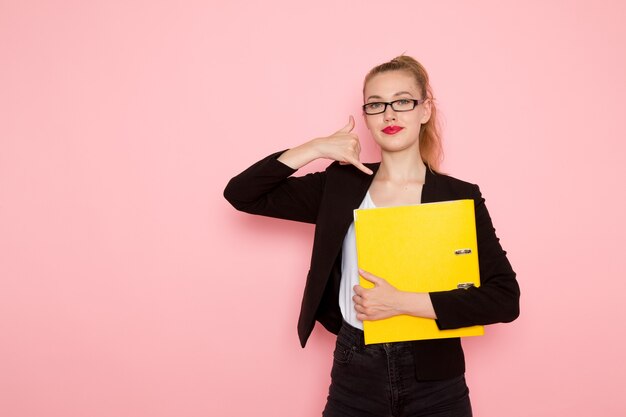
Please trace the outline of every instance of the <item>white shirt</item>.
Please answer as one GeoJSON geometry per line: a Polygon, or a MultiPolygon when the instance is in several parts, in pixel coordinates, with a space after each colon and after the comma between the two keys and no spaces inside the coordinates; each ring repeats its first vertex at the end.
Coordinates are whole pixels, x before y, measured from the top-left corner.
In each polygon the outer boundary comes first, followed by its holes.
{"type": "MultiPolygon", "coordinates": [[[[339,292],[339,304],[344,320],[355,328],[363,329],[363,323],[356,316],[355,304],[352,298],[355,294],[353,288],[354,286],[359,284],[358,261],[357,257],[356,244],[354,221],[350,225],[343,242],[342,253],[342,274],[339,292]]],[[[372,200],[368,191],[358,209],[363,209],[376,208],[372,200]]]]}

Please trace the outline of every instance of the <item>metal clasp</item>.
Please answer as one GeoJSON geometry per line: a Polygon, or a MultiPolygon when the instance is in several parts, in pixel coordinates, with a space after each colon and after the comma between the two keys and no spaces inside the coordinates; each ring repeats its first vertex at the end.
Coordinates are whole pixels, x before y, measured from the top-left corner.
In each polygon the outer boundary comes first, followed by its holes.
{"type": "Polygon", "coordinates": [[[468,248],[464,248],[462,249],[458,249],[454,251],[455,255],[470,254],[472,253],[472,250],[468,248]]]}
{"type": "Polygon", "coordinates": [[[458,289],[462,289],[467,290],[467,289],[475,286],[475,284],[470,282],[465,282],[467,283],[459,283],[457,286],[458,289]]]}

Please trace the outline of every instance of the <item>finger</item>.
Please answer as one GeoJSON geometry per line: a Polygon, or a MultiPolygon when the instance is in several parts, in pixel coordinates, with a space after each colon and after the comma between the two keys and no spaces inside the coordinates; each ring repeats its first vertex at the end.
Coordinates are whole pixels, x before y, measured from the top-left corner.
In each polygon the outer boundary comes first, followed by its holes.
{"type": "Polygon", "coordinates": [[[352,131],[355,125],[354,117],[351,115],[350,114],[348,123],[342,128],[336,132],[335,133],[335,134],[340,133],[348,133],[352,131]]]}
{"type": "Polygon", "coordinates": [[[358,159],[352,158],[346,158],[349,163],[353,165],[360,170],[368,175],[372,175],[373,171],[361,163],[358,159]]]}
{"type": "Polygon", "coordinates": [[[358,312],[356,317],[357,317],[358,320],[363,321],[373,321],[377,319],[375,314],[369,314],[365,312],[358,312]]]}
{"type": "Polygon", "coordinates": [[[376,285],[380,285],[384,280],[381,278],[368,272],[361,269],[359,269],[360,276],[376,285]]]}
{"type": "Polygon", "coordinates": [[[352,298],[355,305],[363,305],[364,301],[364,300],[361,296],[357,295],[354,295],[352,298]]]}
{"type": "Polygon", "coordinates": [[[354,292],[360,297],[362,297],[365,291],[365,289],[359,285],[355,285],[353,288],[354,292]]]}

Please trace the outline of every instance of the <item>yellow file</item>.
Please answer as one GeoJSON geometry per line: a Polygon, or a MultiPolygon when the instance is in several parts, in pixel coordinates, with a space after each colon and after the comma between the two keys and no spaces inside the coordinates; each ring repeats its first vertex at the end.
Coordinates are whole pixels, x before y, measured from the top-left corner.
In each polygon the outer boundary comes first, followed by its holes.
{"type": "MultiPolygon", "coordinates": [[[[357,252],[359,268],[385,279],[399,290],[415,292],[425,292],[442,291],[480,285],[474,206],[474,200],[468,199],[415,205],[366,209],[358,209],[354,211],[357,252]]],[[[439,330],[434,320],[406,315],[399,315],[387,319],[364,322],[365,344],[484,335],[483,325],[449,330],[439,330]]],[[[370,288],[374,285],[360,277],[362,287],[370,288]]]]}

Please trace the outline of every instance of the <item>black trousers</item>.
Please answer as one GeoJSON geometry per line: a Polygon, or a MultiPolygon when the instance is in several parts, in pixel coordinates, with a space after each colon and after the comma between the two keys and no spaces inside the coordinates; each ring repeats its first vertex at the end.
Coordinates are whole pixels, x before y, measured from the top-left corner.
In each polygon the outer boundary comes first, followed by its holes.
{"type": "Polygon", "coordinates": [[[344,322],[337,338],[327,404],[323,413],[323,417],[381,417],[385,416],[402,417],[471,417],[472,413],[468,389],[463,375],[451,379],[432,381],[417,381],[415,374],[414,358],[410,348],[410,343],[404,342],[365,345],[362,331],[344,322]]]}

